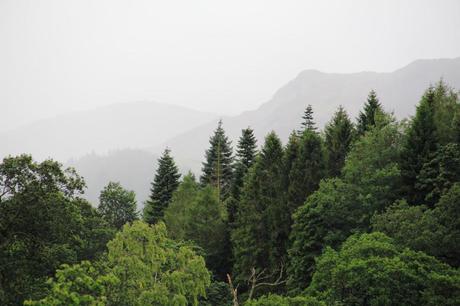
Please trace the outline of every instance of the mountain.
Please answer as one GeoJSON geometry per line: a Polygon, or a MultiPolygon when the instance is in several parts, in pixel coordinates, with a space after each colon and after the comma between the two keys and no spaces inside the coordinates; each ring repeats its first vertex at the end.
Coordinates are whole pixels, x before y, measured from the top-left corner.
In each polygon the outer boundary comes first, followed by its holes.
{"type": "Polygon", "coordinates": [[[73,159],[68,162],[66,166],[74,167],[79,175],[83,177],[87,186],[84,197],[97,207],[100,191],[111,181],[120,182],[124,188],[135,191],[139,209],[143,206],[143,202],[149,197],[150,182],[152,181],[156,168],[158,156],[144,150],[128,149],[119,150],[111,151],[106,154],[98,154],[92,153],[77,159],[73,159]]]}
{"type": "MultiPolygon", "coordinates": [[[[365,72],[344,74],[332,73],[325,73],[315,70],[306,70],[302,72],[294,79],[278,90],[271,99],[255,110],[245,112],[240,115],[232,117],[223,117],[224,128],[235,145],[243,127],[251,126],[254,130],[260,145],[266,134],[274,129],[285,142],[292,130],[299,128],[301,117],[306,106],[311,103],[315,112],[314,116],[318,126],[322,128],[331,117],[339,105],[343,105],[353,119],[357,116],[365,101],[370,90],[375,89],[380,100],[387,111],[394,111],[398,119],[414,114],[416,105],[423,93],[430,85],[438,82],[441,78],[452,87],[460,90],[460,57],[452,59],[418,60],[398,70],[388,73],[365,72]]],[[[167,141],[162,146],[170,146],[177,159],[187,158],[190,166],[195,172],[199,173],[205,150],[208,146],[208,139],[217,125],[217,119],[212,122],[200,126],[167,141]]]]}
{"type": "Polygon", "coordinates": [[[67,160],[72,157],[79,157],[91,152],[102,153],[117,149],[149,147],[159,145],[172,137],[203,124],[216,117],[216,115],[197,111],[182,107],[152,102],[136,102],[115,104],[90,110],[71,113],[40,121],[0,134],[0,156],[23,153],[30,153],[37,159],[43,159],[49,157],[63,161],[67,160]]]}

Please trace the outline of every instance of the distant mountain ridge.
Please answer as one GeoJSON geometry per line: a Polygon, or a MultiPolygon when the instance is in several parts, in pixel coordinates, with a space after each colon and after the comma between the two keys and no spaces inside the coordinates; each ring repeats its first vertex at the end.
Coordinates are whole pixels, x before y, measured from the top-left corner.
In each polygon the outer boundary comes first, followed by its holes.
{"type": "Polygon", "coordinates": [[[105,153],[111,150],[130,148],[143,148],[158,145],[170,138],[197,126],[201,125],[216,117],[215,114],[201,112],[183,107],[153,102],[135,102],[114,104],[90,110],[71,113],[40,121],[0,134],[0,157],[10,154],[31,153],[37,160],[49,157],[63,161],[67,160],[72,157],[77,158],[91,152],[105,153]]]}
{"type": "MultiPolygon", "coordinates": [[[[126,188],[135,190],[140,207],[148,195],[151,181],[156,169],[156,160],[165,147],[169,147],[183,174],[189,170],[199,174],[209,138],[216,126],[219,118],[213,114],[204,113],[180,107],[151,102],[139,102],[113,105],[89,111],[74,113],[38,122],[7,133],[0,134],[0,156],[28,152],[38,159],[49,157],[62,161],[68,160],[70,156],[77,157],[66,164],[73,166],[86,180],[88,188],[85,196],[95,204],[101,189],[111,180],[121,182],[126,188]]],[[[260,144],[267,133],[273,130],[285,141],[292,130],[298,129],[304,109],[310,103],[315,111],[314,118],[320,128],[330,119],[339,105],[343,105],[353,120],[363,105],[370,90],[375,88],[379,98],[386,110],[394,112],[399,119],[414,114],[416,104],[429,85],[438,82],[441,78],[452,87],[460,90],[460,57],[454,59],[418,60],[391,73],[363,72],[346,74],[326,73],[315,70],[306,70],[275,92],[272,98],[255,110],[244,112],[238,116],[222,117],[225,131],[235,146],[243,128],[251,125],[260,144]]]]}
{"type": "MultiPolygon", "coordinates": [[[[384,107],[387,111],[393,111],[398,118],[410,116],[415,113],[415,106],[426,89],[441,79],[456,89],[460,89],[460,57],[451,59],[417,60],[402,68],[390,73],[365,72],[353,73],[325,73],[315,70],[304,70],[297,77],[275,92],[274,97],[255,110],[245,112],[237,116],[229,117],[223,117],[224,128],[235,146],[242,129],[248,126],[252,127],[260,145],[266,134],[274,129],[285,142],[292,130],[299,128],[300,121],[305,107],[309,104],[313,106],[315,120],[320,128],[330,119],[338,106],[342,104],[353,119],[357,116],[365,101],[370,90],[376,90],[379,98],[384,107]]],[[[171,148],[175,156],[179,159],[187,157],[193,170],[199,172],[205,149],[207,148],[209,137],[217,125],[217,120],[190,130],[163,143],[162,147],[167,146],[171,148]]]]}

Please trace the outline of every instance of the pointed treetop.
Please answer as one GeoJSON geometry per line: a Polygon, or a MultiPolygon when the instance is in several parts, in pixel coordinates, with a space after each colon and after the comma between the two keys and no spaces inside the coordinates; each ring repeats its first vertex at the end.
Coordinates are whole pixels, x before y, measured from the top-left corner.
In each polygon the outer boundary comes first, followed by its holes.
{"type": "Polygon", "coordinates": [[[372,127],[375,126],[375,117],[376,113],[384,111],[380,103],[375,90],[371,90],[368,95],[366,103],[365,103],[363,111],[361,111],[358,118],[357,129],[358,135],[362,135],[372,127]]]}
{"type": "Polygon", "coordinates": [[[309,104],[306,108],[302,117],[303,121],[301,124],[302,126],[302,130],[299,131],[299,134],[301,134],[306,130],[315,131],[316,129],[315,123],[313,119],[313,109],[311,105],[309,104]]]}

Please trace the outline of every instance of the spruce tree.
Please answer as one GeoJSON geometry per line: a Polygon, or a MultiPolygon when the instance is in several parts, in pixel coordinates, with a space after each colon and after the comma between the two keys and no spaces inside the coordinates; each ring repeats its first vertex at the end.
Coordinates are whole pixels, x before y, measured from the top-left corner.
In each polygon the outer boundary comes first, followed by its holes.
{"type": "Polygon", "coordinates": [[[220,120],[217,128],[209,139],[210,147],[205,154],[206,161],[203,164],[202,171],[202,175],[200,178],[201,185],[209,185],[214,186],[217,190],[218,196],[221,200],[225,200],[229,194],[231,186],[233,174],[233,152],[231,145],[231,141],[229,141],[222,126],[222,120],[220,120]]]}
{"type": "Polygon", "coordinates": [[[332,177],[339,176],[345,161],[345,158],[351,146],[354,136],[354,128],[352,123],[343,107],[340,106],[332,119],[326,126],[325,131],[325,144],[327,156],[327,165],[328,175],[332,177]]]}
{"type": "Polygon", "coordinates": [[[364,110],[360,112],[358,119],[357,126],[357,133],[360,137],[373,126],[375,126],[375,114],[379,111],[383,111],[383,110],[376,93],[374,90],[371,90],[368,96],[367,101],[364,106],[364,110]]]}
{"type": "Polygon", "coordinates": [[[254,166],[250,168],[246,177],[236,222],[237,226],[232,235],[233,252],[235,261],[234,270],[237,280],[243,282],[247,281],[253,267],[259,272],[265,269],[267,275],[277,272],[284,261],[289,228],[289,213],[284,204],[282,183],[281,179],[283,170],[283,150],[280,139],[273,131],[267,137],[254,166]]]}
{"type": "Polygon", "coordinates": [[[401,171],[404,187],[408,202],[412,204],[422,204],[425,196],[415,189],[416,182],[424,163],[428,161],[431,155],[437,148],[438,142],[435,121],[435,94],[434,90],[431,86],[423,96],[421,102],[417,107],[416,114],[411,123],[406,134],[406,140],[403,148],[401,162],[401,171]]]}
{"type": "Polygon", "coordinates": [[[231,225],[234,223],[240,198],[241,189],[243,188],[244,178],[248,171],[250,167],[254,164],[256,156],[257,148],[256,139],[252,129],[248,127],[248,128],[242,130],[242,134],[239,139],[237,147],[236,154],[237,161],[236,161],[231,192],[231,197],[226,201],[228,213],[228,221],[231,225]]]}
{"type": "Polygon", "coordinates": [[[325,158],[323,152],[323,147],[322,140],[319,134],[313,130],[307,128],[299,140],[297,156],[293,162],[289,174],[289,185],[287,191],[287,196],[289,211],[291,215],[297,207],[304,203],[307,197],[317,189],[320,181],[325,176],[325,158]]]}
{"type": "Polygon", "coordinates": [[[311,105],[309,104],[306,108],[302,117],[303,120],[301,124],[302,126],[301,130],[298,131],[299,136],[300,135],[306,130],[316,130],[315,121],[314,123],[313,116],[313,110],[311,105]]]}
{"type": "Polygon", "coordinates": [[[143,215],[144,221],[150,224],[154,224],[163,219],[164,211],[168,206],[171,200],[173,193],[178,188],[180,175],[177,167],[172,156],[170,155],[170,151],[167,147],[158,161],[158,168],[151,186],[150,192],[151,192],[149,200],[145,204],[143,215]]]}

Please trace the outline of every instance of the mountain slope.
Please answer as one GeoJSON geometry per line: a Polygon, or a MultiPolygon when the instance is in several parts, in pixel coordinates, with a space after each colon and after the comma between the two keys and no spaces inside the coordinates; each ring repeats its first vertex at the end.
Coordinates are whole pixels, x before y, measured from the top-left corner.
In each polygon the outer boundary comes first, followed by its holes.
{"type": "Polygon", "coordinates": [[[37,159],[51,157],[58,160],[64,161],[72,157],[78,157],[91,152],[103,153],[112,150],[128,148],[138,148],[155,146],[172,137],[211,120],[216,115],[201,112],[177,106],[163,104],[152,102],[129,103],[115,104],[91,110],[71,113],[53,118],[39,121],[29,125],[0,134],[0,156],[4,156],[9,154],[30,153],[37,159]]]}
{"type": "MultiPolygon", "coordinates": [[[[363,72],[346,74],[324,73],[314,70],[306,70],[276,92],[271,100],[264,104],[256,110],[245,112],[238,116],[223,118],[224,128],[235,144],[243,127],[251,126],[255,130],[255,134],[260,144],[266,134],[272,130],[276,131],[281,137],[285,141],[292,130],[298,128],[304,108],[309,104],[313,106],[316,121],[321,128],[331,117],[338,106],[342,104],[353,118],[357,116],[370,90],[375,89],[386,110],[394,112],[399,119],[414,114],[416,104],[429,85],[438,82],[441,78],[456,89],[460,89],[460,58],[453,59],[419,60],[412,63],[403,68],[390,73],[363,72]]],[[[217,124],[217,120],[191,130],[167,141],[163,145],[168,145],[179,159],[187,157],[190,162],[190,167],[195,171],[199,171],[204,152],[208,145],[208,139],[217,124]]]]}

